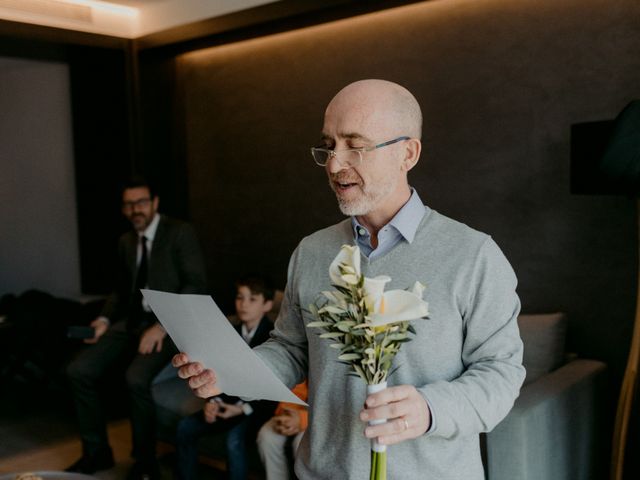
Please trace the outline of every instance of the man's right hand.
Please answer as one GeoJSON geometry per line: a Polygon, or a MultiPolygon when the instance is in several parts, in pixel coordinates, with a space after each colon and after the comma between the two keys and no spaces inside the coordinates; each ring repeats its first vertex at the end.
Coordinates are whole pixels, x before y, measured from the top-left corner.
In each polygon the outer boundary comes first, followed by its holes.
{"type": "Polygon", "coordinates": [[[197,362],[191,362],[186,353],[177,353],[172,360],[172,365],[177,368],[179,377],[186,380],[189,386],[196,395],[201,398],[208,398],[217,395],[222,392],[216,386],[216,376],[214,371],[210,369],[205,369],[201,363],[197,362]]]}
{"type": "Polygon", "coordinates": [[[90,344],[94,344],[98,342],[99,338],[106,332],[109,327],[108,323],[100,318],[97,318],[91,322],[90,326],[94,328],[95,333],[93,338],[85,339],[84,343],[90,344]]]}

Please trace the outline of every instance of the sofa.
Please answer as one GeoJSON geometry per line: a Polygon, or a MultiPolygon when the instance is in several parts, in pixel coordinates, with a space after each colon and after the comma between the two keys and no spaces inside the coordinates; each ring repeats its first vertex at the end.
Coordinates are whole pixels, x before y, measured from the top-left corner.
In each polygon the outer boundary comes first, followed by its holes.
{"type": "MultiPolygon", "coordinates": [[[[494,430],[480,437],[488,480],[580,480],[604,478],[605,461],[602,452],[607,446],[601,442],[609,437],[603,419],[608,408],[606,366],[602,362],[577,358],[565,352],[567,318],[563,313],[536,315],[521,315],[518,321],[524,345],[524,363],[527,373],[524,385],[512,411],[494,430]]],[[[157,405],[159,438],[173,443],[176,423],[183,416],[202,408],[202,400],[195,397],[171,366],[167,366],[154,380],[153,395],[157,405]]],[[[210,436],[202,439],[199,446],[202,454],[224,460],[224,437],[210,436]]],[[[255,448],[250,450],[250,468],[255,472],[262,470],[255,448]]]]}
{"type": "Polygon", "coordinates": [[[488,480],[581,480],[606,478],[607,458],[606,453],[609,434],[606,420],[609,404],[606,365],[600,361],[581,359],[565,352],[565,339],[567,327],[567,317],[561,313],[538,315],[521,315],[518,320],[521,335],[524,345],[524,363],[527,375],[519,397],[508,416],[483,438],[486,449],[486,471],[488,480]]]}

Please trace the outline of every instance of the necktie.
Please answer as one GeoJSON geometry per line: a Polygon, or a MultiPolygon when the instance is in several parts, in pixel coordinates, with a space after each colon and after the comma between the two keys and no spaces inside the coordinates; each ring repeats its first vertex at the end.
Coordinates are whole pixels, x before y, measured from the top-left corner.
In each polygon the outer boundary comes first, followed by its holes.
{"type": "Polygon", "coordinates": [[[147,240],[145,236],[140,236],[141,252],[141,256],[136,276],[135,287],[136,293],[142,298],[139,291],[141,288],[145,288],[147,283],[148,269],[147,240]]]}
{"type": "Polygon", "coordinates": [[[141,255],[134,283],[134,289],[132,293],[131,308],[129,322],[129,326],[133,328],[137,327],[142,322],[144,313],[142,305],[142,292],[139,290],[146,287],[148,275],[148,265],[147,240],[145,236],[141,236],[139,240],[141,248],[141,255]]]}

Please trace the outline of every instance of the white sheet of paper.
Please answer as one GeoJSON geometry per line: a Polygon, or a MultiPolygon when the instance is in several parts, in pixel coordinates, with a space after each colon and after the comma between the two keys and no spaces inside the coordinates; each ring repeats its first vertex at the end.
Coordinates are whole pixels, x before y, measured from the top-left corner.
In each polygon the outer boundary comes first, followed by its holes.
{"type": "Polygon", "coordinates": [[[226,394],[235,396],[295,403],[302,405],[307,405],[293,394],[252,350],[227,319],[209,295],[178,294],[142,289],[143,295],[157,317],[180,351],[187,353],[191,360],[199,362],[215,371],[217,379],[217,386],[226,394]]]}

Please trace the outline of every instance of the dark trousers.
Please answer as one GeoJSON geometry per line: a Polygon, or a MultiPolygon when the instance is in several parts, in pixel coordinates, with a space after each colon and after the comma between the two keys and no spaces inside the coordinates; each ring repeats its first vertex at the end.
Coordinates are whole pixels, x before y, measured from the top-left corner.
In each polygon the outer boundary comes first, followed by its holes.
{"type": "Polygon", "coordinates": [[[167,335],[164,339],[161,352],[142,355],[137,352],[142,328],[135,332],[127,330],[126,322],[120,321],[111,326],[96,344],[89,345],[67,366],[67,373],[71,386],[76,408],[84,454],[92,454],[109,447],[106,426],[106,417],[99,393],[101,382],[109,368],[124,361],[128,363],[125,374],[129,397],[133,440],[133,457],[140,462],[155,462],[156,427],[155,408],[150,387],[153,379],[177,351],[176,347],[167,335]]]}
{"type": "Polygon", "coordinates": [[[212,423],[207,423],[204,419],[203,411],[199,411],[192,415],[182,419],[177,426],[176,439],[176,479],[181,480],[197,480],[198,452],[198,439],[202,436],[216,433],[220,434],[226,432],[227,476],[228,480],[247,480],[248,470],[246,448],[246,437],[250,419],[243,415],[238,416],[227,419],[220,419],[212,423]]]}

